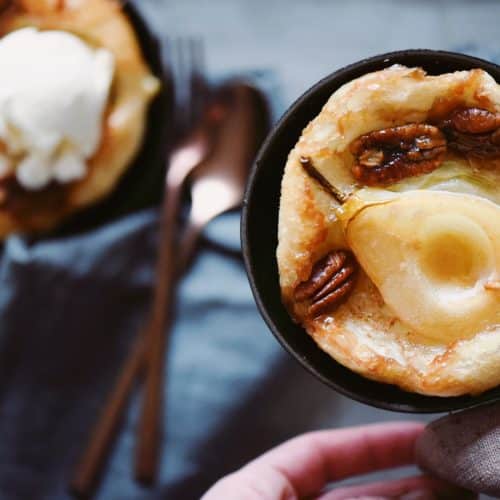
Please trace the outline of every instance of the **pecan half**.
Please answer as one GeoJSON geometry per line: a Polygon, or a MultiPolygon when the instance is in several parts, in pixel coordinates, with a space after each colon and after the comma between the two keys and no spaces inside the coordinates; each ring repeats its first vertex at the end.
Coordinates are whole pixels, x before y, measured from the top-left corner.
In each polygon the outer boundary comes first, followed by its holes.
{"type": "Polygon", "coordinates": [[[404,178],[430,172],[437,168],[443,161],[446,151],[446,139],[442,132],[436,127],[429,124],[414,123],[375,131],[360,137],[352,143],[350,149],[357,161],[352,168],[352,173],[357,180],[367,185],[374,186],[394,183],[404,178]]]}
{"type": "Polygon", "coordinates": [[[308,310],[310,316],[317,316],[331,309],[336,306],[351,292],[354,287],[357,268],[357,264],[351,252],[341,250],[337,250],[330,253],[323,258],[314,265],[310,276],[307,281],[300,283],[295,290],[294,295],[294,299],[299,302],[309,301],[308,310]]]}
{"type": "Polygon", "coordinates": [[[453,148],[463,153],[471,154],[475,156],[486,158],[496,157],[500,156],[500,113],[491,112],[487,110],[478,108],[464,108],[453,111],[450,116],[441,123],[441,126],[448,139],[450,148],[453,148]]]}

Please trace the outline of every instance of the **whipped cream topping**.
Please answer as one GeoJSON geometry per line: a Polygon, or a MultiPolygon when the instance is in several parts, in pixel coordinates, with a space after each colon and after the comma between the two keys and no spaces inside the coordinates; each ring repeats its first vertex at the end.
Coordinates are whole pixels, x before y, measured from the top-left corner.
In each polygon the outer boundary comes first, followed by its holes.
{"type": "Polygon", "coordinates": [[[6,150],[0,156],[0,177],[14,171],[18,181],[26,189],[36,190],[43,188],[53,180],[62,183],[70,182],[84,177],[87,171],[87,161],[97,150],[101,141],[103,116],[112,83],[114,71],[114,56],[106,49],[95,49],[73,34],[62,31],[39,31],[34,28],[23,28],[9,34],[0,40],[0,139],[4,142],[6,150]]]}

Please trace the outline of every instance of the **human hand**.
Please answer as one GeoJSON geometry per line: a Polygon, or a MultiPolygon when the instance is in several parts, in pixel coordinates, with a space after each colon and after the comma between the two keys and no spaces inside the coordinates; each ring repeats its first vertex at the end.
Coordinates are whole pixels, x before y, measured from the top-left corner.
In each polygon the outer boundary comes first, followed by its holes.
{"type": "Polygon", "coordinates": [[[472,494],[464,490],[460,490],[442,481],[425,476],[420,476],[356,486],[342,487],[324,492],[325,486],[332,482],[378,470],[382,470],[414,463],[415,442],[424,429],[424,425],[419,423],[392,422],[337,430],[319,431],[302,435],[290,440],[259,457],[237,471],[221,479],[203,496],[201,500],[289,500],[312,498],[324,500],[373,499],[381,500],[386,498],[416,500],[447,498],[458,500],[462,498],[475,498],[472,494]]]}

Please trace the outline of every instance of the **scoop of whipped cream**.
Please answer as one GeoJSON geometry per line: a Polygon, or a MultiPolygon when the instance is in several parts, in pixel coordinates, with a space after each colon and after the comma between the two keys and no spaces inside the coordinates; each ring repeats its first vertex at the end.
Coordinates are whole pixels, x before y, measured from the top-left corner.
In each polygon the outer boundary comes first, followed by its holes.
{"type": "Polygon", "coordinates": [[[102,133],[102,121],[114,73],[114,56],[108,50],[93,48],[78,37],[66,31],[39,31],[34,28],[23,28],[9,34],[0,40],[0,138],[6,145],[6,154],[0,155],[0,176],[15,171],[18,182],[27,189],[35,190],[43,188],[53,180],[63,183],[74,181],[85,176],[87,169],[87,161],[96,151],[100,144],[102,133]]]}

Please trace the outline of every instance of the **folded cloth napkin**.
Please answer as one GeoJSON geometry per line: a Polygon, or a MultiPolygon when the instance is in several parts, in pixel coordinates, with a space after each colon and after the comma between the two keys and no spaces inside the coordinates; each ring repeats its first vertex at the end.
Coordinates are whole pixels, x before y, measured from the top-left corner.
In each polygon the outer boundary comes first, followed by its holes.
{"type": "Polygon", "coordinates": [[[438,419],[427,426],[423,434],[417,442],[417,460],[420,466],[434,475],[452,483],[474,492],[500,497],[500,402],[490,405],[478,407],[438,419]]]}
{"type": "Polygon", "coordinates": [[[77,236],[30,243],[21,237],[11,237],[4,244],[0,259],[0,433],[0,499],[51,499],[66,498],[66,484],[74,464],[85,443],[89,432],[124,357],[131,337],[137,329],[145,311],[153,276],[154,244],[157,223],[156,210],[148,210],[130,216],[94,231],[77,236]]]}

